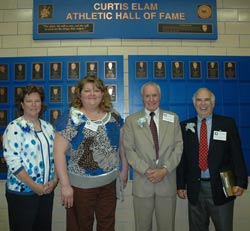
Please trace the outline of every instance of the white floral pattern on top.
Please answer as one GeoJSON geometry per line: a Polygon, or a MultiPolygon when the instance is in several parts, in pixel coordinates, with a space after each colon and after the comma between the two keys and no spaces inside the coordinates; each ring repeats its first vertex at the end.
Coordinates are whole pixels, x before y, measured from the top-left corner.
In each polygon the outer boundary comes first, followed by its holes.
{"type": "Polygon", "coordinates": [[[3,146],[3,155],[5,158],[8,168],[6,185],[8,190],[18,194],[26,195],[35,194],[31,188],[23,182],[17,178],[17,174],[24,168],[35,183],[40,184],[44,184],[46,180],[50,180],[54,178],[54,165],[53,152],[54,130],[53,126],[49,123],[41,119],[39,119],[41,126],[41,132],[38,132],[41,135],[38,135],[35,132],[34,127],[32,122],[27,120],[23,117],[19,117],[8,124],[4,133],[3,146]],[[48,144],[41,143],[39,137],[40,136],[44,135],[44,140],[48,144]],[[45,159],[49,159],[49,165],[45,164],[45,159]],[[48,174],[49,178],[45,178],[45,172],[48,174]]]}
{"type": "Polygon", "coordinates": [[[33,123],[27,120],[25,120],[22,116],[17,119],[17,123],[21,128],[24,132],[28,132],[29,133],[30,131],[34,131],[34,127],[33,123]]]}

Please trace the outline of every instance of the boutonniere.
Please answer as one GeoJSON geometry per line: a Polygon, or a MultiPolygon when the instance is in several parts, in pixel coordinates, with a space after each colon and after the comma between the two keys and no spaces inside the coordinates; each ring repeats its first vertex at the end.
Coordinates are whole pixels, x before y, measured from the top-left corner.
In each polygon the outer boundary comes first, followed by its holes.
{"type": "Polygon", "coordinates": [[[21,128],[24,132],[31,132],[29,131],[34,130],[34,126],[32,122],[29,121],[24,119],[23,117],[19,117],[17,120],[17,123],[21,128]]]}
{"type": "Polygon", "coordinates": [[[187,130],[185,131],[190,130],[194,133],[195,133],[195,129],[194,126],[195,128],[195,123],[187,123],[185,129],[187,130]]]}
{"type": "Polygon", "coordinates": [[[138,126],[142,128],[144,127],[144,125],[147,121],[148,120],[144,117],[142,117],[138,119],[137,122],[138,126]]]}
{"type": "Polygon", "coordinates": [[[72,125],[77,126],[84,122],[86,122],[85,115],[81,112],[75,108],[71,108],[70,112],[72,125]]]}

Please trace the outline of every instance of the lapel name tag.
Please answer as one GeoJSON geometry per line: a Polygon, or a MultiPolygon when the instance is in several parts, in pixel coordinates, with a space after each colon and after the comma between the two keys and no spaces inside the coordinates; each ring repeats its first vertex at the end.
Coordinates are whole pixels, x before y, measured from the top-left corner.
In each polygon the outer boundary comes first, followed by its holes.
{"type": "Polygon", "coordinates": [[[163,113],[163,120],[166,121],[173,123],[174,123],[174,115],[169,114],[167,113],[163,113]]]}
{"type": "Polygon", "coordinates": [[[98,128],[98,125],[90,121],[87,121],[85,127],[86,128],[96,132],[98,128]]]}
{"type": "Polygon", "coordinates": [[[214,131],[213,135],[213,139],[216,140],[226,141],[227,139],[227,132],[219,131],[214,131]]]}

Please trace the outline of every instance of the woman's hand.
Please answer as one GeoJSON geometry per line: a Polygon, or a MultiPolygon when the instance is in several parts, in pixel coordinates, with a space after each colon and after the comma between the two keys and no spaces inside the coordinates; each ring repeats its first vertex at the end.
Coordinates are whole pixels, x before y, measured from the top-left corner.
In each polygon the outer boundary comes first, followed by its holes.
{"type": "Polygon", "coordinates": [[[64,186],[61,185],[61,200],[62,206],[64,206],[66,208],[71,208],[73,205],[73,189],[70,185],[64,186]]]}
{"type": "Polygon", "coordinates": [[[44,194],[45,186],[42,184],[40,184],[34,183],[31,188],[36,194],[40,196],[44,194]]]}
{"type": "Polygon", "coordinates": [[[44,185],[44,194],[48,194],[52,192],[56,187],[58,183],[58,181],[59,180],[55,179],[49,182],[44,185]]]}
{"type": "Polygon", "coordinates": [[[128,178],[128,171],[126,170],[122,170],[120,174],[121,174],[121,176],[123,188],[125,188],[127,184],[128,178]]]}

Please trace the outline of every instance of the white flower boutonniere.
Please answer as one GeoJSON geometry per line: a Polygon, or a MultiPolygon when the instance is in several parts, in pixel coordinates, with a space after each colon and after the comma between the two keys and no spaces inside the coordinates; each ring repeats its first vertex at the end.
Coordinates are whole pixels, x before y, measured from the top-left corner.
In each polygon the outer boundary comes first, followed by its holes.
{"type": "Polygon", "coordinates": [[[71,108],[70,112],[71,116],[71,120],[73,125],[76,126],[80,125],[81,123],[86,122],[85,115],[81,112],[75,108],[71,108]]]}
{"type": "Polygon", "coordinates": [[[148,120],[144,117],[142,117],[138,119],[137,122],[138,126],[142,128],[143,126],[144,128],[144,125],[147,121],[148,120]]]}
{"type": "Polygon", "coordinates": [[[34,130],[34,126],[32,122],[29,121],[24,119],[23,117],[19,117],[17,120],[17,123],[21,128],[24,132],[31,132],[29,131],[34,130]]]}
{"type": "Polygon", "coordinates": [[[195,123],[187,123],[185,129],[187,130],[185,131],[190,130],[194,133],[195,133],[195,129],[194,126],[195,128],[195,123]]]}

